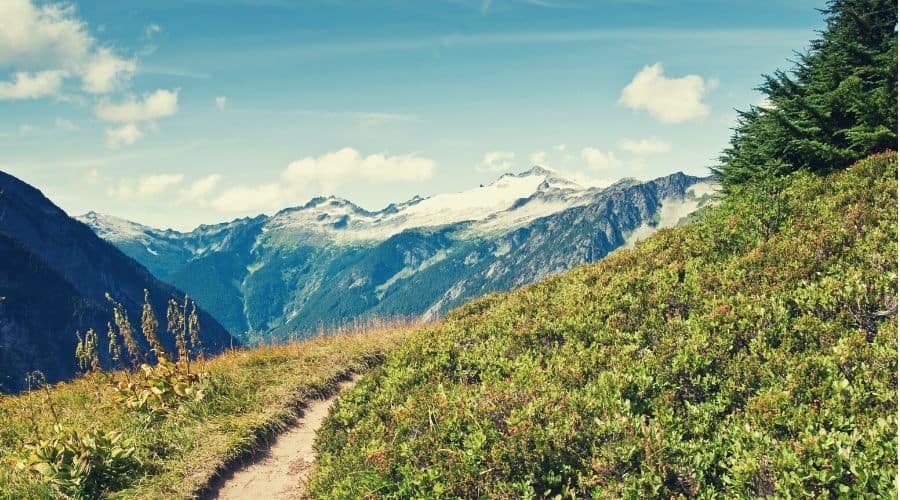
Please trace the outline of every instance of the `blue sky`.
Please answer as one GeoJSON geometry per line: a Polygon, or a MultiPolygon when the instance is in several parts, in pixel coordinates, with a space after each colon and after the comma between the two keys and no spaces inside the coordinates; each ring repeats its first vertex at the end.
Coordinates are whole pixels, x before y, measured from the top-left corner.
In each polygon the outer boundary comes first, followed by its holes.
{"type": "Polygon", "coordinates": [[[299,204],[318,194],[338,194],[373,210],[413,196],[468,189],[508,171],[523,171],[536,161],[582,182],[600,185],[622,177],[652,178],[680,170],[704,175],[728,140],[736,109],[761,102],[754,89],[763,74],[782,66],[824,26],[815,1],[496,0],[400,1],[175,0],[59,3],[33,0],[5,0],[0,3],[0,168],[37,186],[72,215],[94,209],[160,227],[186,228],[299,204]]]}

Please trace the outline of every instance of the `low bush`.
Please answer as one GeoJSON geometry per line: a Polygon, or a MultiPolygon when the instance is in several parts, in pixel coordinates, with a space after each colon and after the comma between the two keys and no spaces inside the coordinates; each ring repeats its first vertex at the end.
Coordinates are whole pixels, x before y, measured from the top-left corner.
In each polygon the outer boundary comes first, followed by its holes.
{"type": "Polygon", "coordinates": [[[697,223],[660,232],[630,250],[619,250],[600,262],[510,293],[487,296],[451,313],[446,321],[414,336],[339,401],[316,438],[320,456],[309,490],[315,498],[712,497],[896,497],[897,457],[897,298],[897,159],[891,152],[863,160],[849,170],[823,177],[801,172],[769,183],[738,186],[697,223]]]}

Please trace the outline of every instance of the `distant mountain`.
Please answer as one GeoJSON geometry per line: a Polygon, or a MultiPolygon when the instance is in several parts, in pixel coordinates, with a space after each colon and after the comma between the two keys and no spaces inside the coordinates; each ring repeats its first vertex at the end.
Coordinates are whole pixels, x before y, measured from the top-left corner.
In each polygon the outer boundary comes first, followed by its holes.
{"type": "MultiPolygon", "coordinates": [[[[126,307],[135,326],[139,326],[143,290],[148,289],[158,318],[164,324],[165,306],[170,297],[182,298],[184,293],[158,280],[140,264],[97,236],[85,225],[71,218],[36,189],[8,174],[0,171],[0,311],[0,391],[14,391],[23,388],[25,372],[41,370],[51,383],[75,375],[74,349],[76,341],[75,331],[93,327],[105,340],[106,324],[112,317],[104,295],[108,291],[126,307]]],[[[209,352],[218,352],[235,341],[217,320],[204,311],[200,311],[203,343],[209,352]]]]}
{"type": "Polygon", "coordinates": [[[629,245],[662,227],[672,226],[710,201],[717,186],[709,179],[677,173],[648,182],[626,179],[605,188],[586,188],[539,166],[525,172],[503,175],[493,183],[467,191],[413,199],[372,212],[339,197],[317,197],[302,206],[284,209],[272,216],[239,219],[225,224],[202,226],[188,233],[151,228],[96,212],[79,217],[97,233],[146,266],[158,276],[198,297],[227,329],[238,334],[308,334],[318,326],[370,315],[409,315],[435,319],[457,304],[485,293],[510,289],[600,258],[619,247],[629,245]]]}

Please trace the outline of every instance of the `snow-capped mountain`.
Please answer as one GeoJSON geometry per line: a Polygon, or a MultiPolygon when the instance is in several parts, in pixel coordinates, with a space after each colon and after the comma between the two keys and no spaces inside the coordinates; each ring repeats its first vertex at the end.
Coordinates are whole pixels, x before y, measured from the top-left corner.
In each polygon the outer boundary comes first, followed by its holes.
{"type": "Polygon", "coordinates": [[[377,212],[367,211],[347,200],[332,196],[315,198],[303,206],[284,209],[273,216],[265,225],[265,231],[286,232],[318,233],[331,242],[341,244],[381,241],[409,229],[470,222],[487,222],[481,229],[486,231],[507,229],[572,206],[589,203],[590,197],[586,195],[597,190],[583,188],[540,167],[536,167],[517,175],[507,174],[488,185],[457,193],[440,194],[429,198],[415,197],[403,203],[393,204],[377,212]]]}
{"type": "Polygon", "coordinates": [[[631,245],[659,228],[672,226],[712,199],[717,186],[708,178],[697,178],[678,173],[646,183],[627,178],[605,188],[584,187],[537,165],[524,173],[503,175],[492,183],[461,192],[419,197],[372,212],[335,196],[314,198],[304,205],[282,210],[273,215],[239,219],[221,224],[201,226],[190,232],[156,229],[106,215],[91,212],[79,218],[100,235],[137,260],[162,279],[190,292],[206,305],[212,314],[235,334],[309,332],[319,324],[337,322],[372,314],[436,317],[464,301],[485,293],[519,286],[585,262],[595,261],[620,246],[631,245]]]}

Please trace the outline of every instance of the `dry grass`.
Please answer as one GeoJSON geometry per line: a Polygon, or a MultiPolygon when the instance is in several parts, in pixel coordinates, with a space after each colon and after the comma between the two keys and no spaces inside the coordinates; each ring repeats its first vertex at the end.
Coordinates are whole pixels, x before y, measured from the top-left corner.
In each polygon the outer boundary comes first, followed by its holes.
{"type": "Polygon", "coordinates": [[[376,321],[331,335],[294,343],[231,351],[195,366],[208,373],[212,386],[209,396],[200,402],[185,404],[181,410],[157,422],[121,405],[111,382],[126,376],[123,372],[93,374],[43,390],[15,396],[0,397],[0,420],[4,424],[0,432],[0,498],[41,498],[53,494],[33,476],[14,470],[15,455],[21,444],[38,436],[47,438],[56,422],[80,430],[121,431],[136,444],[142,465],[127,489],[109,494],[116,498],[182,498],[195,496],[221,471],[234,461],[253,452],[265,441],[294,420],[303,402],[311,398],[322,397],[333,391],[338,381],[352,372],[361,372],[379,363],[415,325],[405,322],[376,321]]]}

